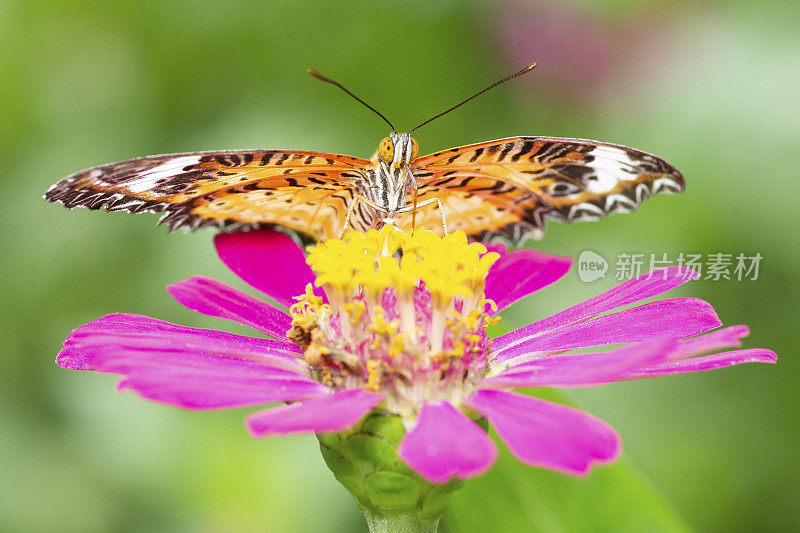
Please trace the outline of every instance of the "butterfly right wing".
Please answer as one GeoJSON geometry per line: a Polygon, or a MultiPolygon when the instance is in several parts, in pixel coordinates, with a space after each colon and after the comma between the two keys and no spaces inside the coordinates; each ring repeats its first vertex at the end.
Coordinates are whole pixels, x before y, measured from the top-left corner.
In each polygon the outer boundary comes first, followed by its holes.
{"type": "MultiPolygon", "coordinates": [[[[149,212],[165,213],[159,223],[166,224],[170,230],[181,228],[195,229],[211,225],[227,228],[258,225],[281,225],[318,240],[337,236],[341,229],[348,209],[371,171],[372,163],[368,160],[345,155],[314,152],[275,150],[242,150],[233,151],[185,153],[151,156],[98,166],[68,176],[49,189],[45,195],[48,200],[62,203],[68,208],[81,206],[96,210],[104,206],[108,211],[149,212]]],[[[375,224],[370,210],[356,209],[350,219],[350,227],[364,231],[375,224]]]]}
{"type": "MultiPolygon", "coordinates": [[[[653,194],[681,192],[686,187],[681,173],[664,160],[642,151],[620,145],[582,139],[535,137],[514,137],[459,147],[421,157],[412,162],[411,169],[417,180],[419,204],[435,198],[442,204],[449,230],[461,230],[477,239],[492,240],[496,237],[517,243],[527,237],[540,238],[548,218],[569,222],[581,220],[595,220],[616,212],[632,212],[644,200],[653,194]]],[[[430,204],[415,214],[417,225],[441,231],[441,216],[430,204]]],[[[402,227],[411,227],[411,214],[404,214],[399,222],[402,227]]],[[[409,193],[407,202],[414,201],[409,193]]]]}

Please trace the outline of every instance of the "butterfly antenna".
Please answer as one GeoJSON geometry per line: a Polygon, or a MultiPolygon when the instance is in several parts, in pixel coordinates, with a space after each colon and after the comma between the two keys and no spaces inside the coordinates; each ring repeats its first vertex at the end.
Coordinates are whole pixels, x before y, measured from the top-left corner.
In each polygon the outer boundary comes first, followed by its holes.
{"type": "Polygon", "coordinates": [[[389,125],[394,133],[396,133],[396,129],[386,117],[374,108],[355,95],[339,83],[318,73],[312,69],[308,69],[308,73],[320,80],[324,82],[329,83],[339,88],[356,100],[374,112],[389,125]]]}
{"type": "Polygon", "coordinates": [[[409,133],[414,131],[434,120],[448,113],[465,104],[480,95],[512,79],[527,73],[535,68],[536,63],[533,63],[513,74],[509,75],[487,87],[475,94],[457,104],[442,112],[428,119],[412,129],[409,133]]]}

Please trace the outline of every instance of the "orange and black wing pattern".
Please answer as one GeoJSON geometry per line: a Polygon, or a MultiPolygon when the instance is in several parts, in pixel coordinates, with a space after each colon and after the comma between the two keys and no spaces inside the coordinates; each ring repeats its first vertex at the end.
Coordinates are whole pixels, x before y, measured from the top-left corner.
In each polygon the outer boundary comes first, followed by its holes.
{"type": "MultiPolygon", "coordinates": [[[[529,237],[541,238],[548,218],[564,221],[596,220],[613,213],[634,211],[642,201],[655,194],[682,192],[685,187],[683,175],[671,165],[658,157],[629,147],[589,140],[540,137],[515,137],[454,148],[418,158],[413,161],[411,169],[418,183],[417,204],[436,197],[441,202],[447,221],[447,230],[461,230],[478,240],[502,239],[517,243],[529,237]]],[[[442,231],[441,215],[433,204],[416,211],[416,225],[442,231]]],[[[399,221],[400,227],[411,227],[411,213],[404,213],[399,221]]],[[[408,202],[413,202],[413,195],[409,194],[408,202]]]]}
{"type": "MultiPolygon", "coordinates": [[[[51,187],[44,196],[47,200],[63,203],[67,208],[82,207],[97,209],[104,207],[107,211],[150,212],[165,213],[160,221],[171,230],[178,228],[196,229],[207,226],[226,228],[263,225],[280,225],[304,234],[316,241],[337,236],[341,229],[348,209],[373,165],[369,160],[344,155],[313,152],[278,150],[240,150],[236,151],[204,152],[150,156],[98,166],[68,176],[51,187]]],[[[350,225],[370,225],[371,213],[365,212],[350,218],[350,225]]]]}

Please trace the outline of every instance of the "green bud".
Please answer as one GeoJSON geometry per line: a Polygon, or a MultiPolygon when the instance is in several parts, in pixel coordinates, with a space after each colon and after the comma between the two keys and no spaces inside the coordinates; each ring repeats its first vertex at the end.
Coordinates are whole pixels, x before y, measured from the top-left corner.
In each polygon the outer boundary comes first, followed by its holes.
{"type": "Polygon", "coordinates": [[[463,485],[463,480],[455,478],[444,484],[435,484],[428,482],[407,466],[397,454],[397,447],[406,430],[400,416],[380,409],[374,409],[352,428],[338,433],[317,434],[323,458],[334,475],[355,498],[365,515],[371,531],[435,531],[451,494],[463,485]]]}

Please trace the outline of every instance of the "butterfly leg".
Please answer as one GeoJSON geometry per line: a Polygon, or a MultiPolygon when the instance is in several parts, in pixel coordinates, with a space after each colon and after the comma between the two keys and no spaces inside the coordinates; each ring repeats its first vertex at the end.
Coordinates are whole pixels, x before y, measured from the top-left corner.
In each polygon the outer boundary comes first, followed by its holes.
{"type": "Polygon", "coordinates": [[[412,214],[412,219],[411,228],[412,234],[415,227],[415,222],[416,212],[418,205],[418,185],[416,179],[408,165],[404,163],[408,178],[412,185],[413,191],[412,214]]]}
{"type": "MultiPolygon", "coordinates": [[[[440,212],[443,232],[444,235],[448,235],[447,225],[445,211],[440,201],[436,196],[427,202],[429,204],[435,202],[438,207],[440,212]]],[[[424,205],[420,204],[420,207],[424,205]]]]}
{"type": "Polygon", "coordinates": [[[347,230],[349,219],[356,205],[362,197],[358,195],[353,198],[353,199],[348,209],[341,229],[337,237],[337,238],[341,240],[347,230]]]}
{"type": "MultiPolygon", "coordinates": [[[[445,211],[440,201],[437,197],[435,197],[420,203],[416,204],[416,208],[421,208],[435,203],[438,207],[441,215],[442,223],[443,234],[448,235],[445,211]]],[[[415,208],[413,206],[408,206],[396,211],[399,213],[411,211],[415,208]]]]}

